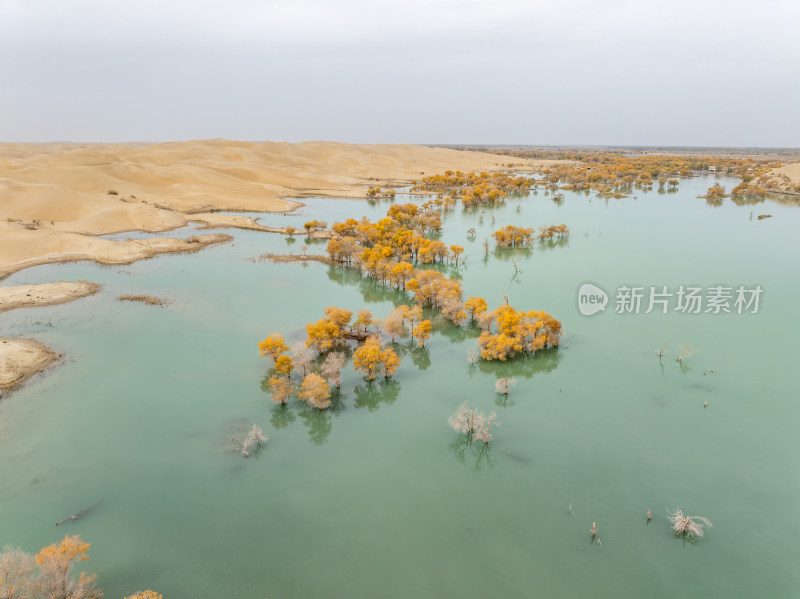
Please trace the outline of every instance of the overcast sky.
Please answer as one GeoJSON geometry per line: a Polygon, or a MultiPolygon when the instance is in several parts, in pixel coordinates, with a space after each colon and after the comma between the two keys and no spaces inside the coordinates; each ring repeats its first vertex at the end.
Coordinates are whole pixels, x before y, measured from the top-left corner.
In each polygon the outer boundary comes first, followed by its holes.
{"type": "Polygon", "coordinates": [[[330,140],[357,142],[763,146],[800,146],[800,0],[291,0],[0,0],[0,141],[161,141],[221,137],[246,140],[330,140]]]}

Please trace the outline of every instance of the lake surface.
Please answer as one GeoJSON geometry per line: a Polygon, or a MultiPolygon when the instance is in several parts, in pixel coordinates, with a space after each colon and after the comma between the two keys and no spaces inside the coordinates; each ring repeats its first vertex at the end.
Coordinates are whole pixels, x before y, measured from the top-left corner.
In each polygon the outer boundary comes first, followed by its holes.
{"type": "MultiPolygon", "coordinates": [[[[475,336],[439,321],[425,351],[401,343],[402,364],[392,382],[368,384],[347,366],[336,407],[324,413],[293,403],[281,410],[260,387],[268,369],[255,344],[275,331],[293,344],[330,304],[383,316],[404,298],[350,271],[317,264],[253,262],[260,253],[299,251],[304,239],[229,229],[235,241],[191,255],[168,255],[126,266],[105,267],[87,263],[35,267],[8,278],[4,285],[84,278],[104,284],[98,295],[60,306],[11,311],[0,316],[2,335],[34,337],[66,355],[63,364],[0,400],[0,542],[32,551],[74,533],[93,544],[85,566],[110,598],[153,587],[168,597],[509,597],[706,598],[795,597],[799,594],[797,501],[800,496],[800,407],[796,341],[800,207],[779,203],[713,206],[698,198],[715,180],[706,177],[682,181],[678,193],[650,192],[616,201],[568,191],[560,205],[540,191],[479,215],[457,209],[444,217],[443,241],[465,245],[464,296],[482,295],[493,309],[507,298],[515,308],[545,310],[564,322],[563,346],[521,361],[469,365],[466,358],[475,336]],[[763,288],[757,313],[692,314],[656,309],[646,315],[650,286],[675,292],[680,286],[763,288]],[[502,225],[540,226],[562,223],[573,231],[566,245],[483,252],[482,241],[502,225]],[[496,411],[501,425],[489,447],[467,446],[446,420],[466,400],[479,411],[496,411]],[[710,518],[714,526],[695,544],[671,535],[666,509],[710,518]],[[246,460],[229,446],[232,435],[256,422],[270,438],[258,453],[246,460]],[[587,318],[578,311],[577,288],[593,282],[611,297],[605,311],[587,318]],[[645,287],[641,313],[615,313],[615,299],[619,286],[645,287]],[[167,309],[117,300],[125,292],[171,298],[167,309]],[[520,380],[505,403],[494,391],[494,380],[507,374],[520,380]],[[56,521],[96,503],[80,520],[53,527],[56,521]],[[685,343],[695,350],[681,365],[674,359],[685,343]],[[602,545],[590,540],[594,520],[602,545]],[[669,341],[661,361],[655,353],[669,341]]],[[[313,198],[297,215],[261,215],[262,224],[296,227],[313,218],[334,222],[364,215],[375,221],[390,204],[313,198]]],[[[325,241],[307,244],[309,253],[324,253],[325,241]]],[[[738,181],[719,178],[730,190],[738,181]]]]}

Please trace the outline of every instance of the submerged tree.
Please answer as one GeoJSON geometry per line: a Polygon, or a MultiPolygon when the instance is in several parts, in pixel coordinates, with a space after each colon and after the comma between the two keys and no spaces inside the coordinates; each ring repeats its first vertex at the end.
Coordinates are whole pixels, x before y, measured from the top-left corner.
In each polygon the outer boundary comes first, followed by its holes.
{"type": "Polygon", "coordinates": [[[346,355],[342,352],[331,352],[326,357],[320,368],[321,374],[328,379],[329,382],[337,388],[341,386],[341,371],[346,362],[346,355]]]}
{"type": "Polygon", "coordinates": [[[7,546],[0,555],[0,598],[5,599],[23,599],[34,596],[34,591],[36,583],[34,576],[36,569],[36,561],[33,555],[16,548],[7,546]]]}
{"type": "Polygon", "coordinates": [[[248,432],[246,436],[241,440],[241,454],[246,457],[250,456],[250,451],[254,448],[261,448],[261,442],[265,442],[267,438],[262,429],[254,423],[252,427],[248,432]]]}
{"type": "Polygon", "coordinates": [[[81,572],[75,577],[73,563],[90,559],[87,553],[91,544],[82,541],[79,535],[65,537],[59,544],[52,544],[40,550],[36,557],[36,561],[40,568],[38,580],[41,586],[44,596],[53,599],[100,599],[104,594],[93,585],[97,575],[81,572]]]}
{"type": "Polygon", "coordinates": [[[302,370],[302,376],[305,377],[312,363],[316,356],[316,352],[312,348],[307,346],[302,340],[291,347],[294,370],[302,370]]]}
{"type": "Polygon", "coordinates": [[[331,405],[329,398],[331,394],[331,389],[324,377],[316,373],[312,372],[305,377],[302,383],[298,396],[312,406],[319,409],[324,409],[331,405]]]}
{"type": "Polygon", "coordinates": [[[473,408],[469,407],[467,402],[464,402],[448,420],[449,425],[456,431],[468,436],[470,440],[476,440],[488,443],[492,439],[491,428],[495,425],[496,413],[491,413],[488,417],[482,413],[476,412],[473,408]]]}
{"type": "Polygon", "coordinates": [[[280,333],[275,333],[258,343],[259,352],[261,357],[268,356],[275,360],[281,355],[289,349],[280,333]]]}
{"type": "Polygon", "coordinates": [[[676,535],[690,537],[703,537],[705,532],[705,528],[711,528],[712,524],[709,520],[701,516],[684,516],[681,509],[679,508],[672,512],[667,512],[673,530],[676,535]]]}
{"type": "Polygon", "coordinates": [[[412,332],[412,337],[416,339],[420,347],[424,347],[425,343],[430,337],[432,325],[430,320],[424,320],[419,322],[412,332]]]}
{"type": "Polygon", "coordinates": [[[124,599],[163,599],[163,595],[155,591],[151,590],[146,590],[144,591],[139,591],[134,594],[127,597],[124,599]]]}
{"type": "Polygon", "coordinates": [[[293,394],[295,390],[295,385],[288,377],[282,376],[274,376],[269,378],[268,384],[272,398],[271,398],[274,403],[285,404],[293,394]]]}
{"type": "Polygon", "coordinates": [[[374,380],[378,372],[382,372],[384,376],[388,378],[395,373],[400,363],[400,359],[391,347],[383,348],[377,336],[372,336],[367,339],[365,343],[355,350],[353,354],[353,363],[355,371],[360,371],[370,380],[374,380]]]}
{"type": "Polygon", "coordinates": [[[511,388],[512,388],[518,383],[517,379],[510,377],[504,377],[499,379],[495,382],[495,386],[496,392],[506,396],[508,396],[511,388]]]}
{"type": "Polygon", "coordinates": [[[684,360],[690,356],[693,352],[693,348],[688,344],[681,346],[681,350],[679,355],[676,358],[677,361],[682,364],[684,360]]]}

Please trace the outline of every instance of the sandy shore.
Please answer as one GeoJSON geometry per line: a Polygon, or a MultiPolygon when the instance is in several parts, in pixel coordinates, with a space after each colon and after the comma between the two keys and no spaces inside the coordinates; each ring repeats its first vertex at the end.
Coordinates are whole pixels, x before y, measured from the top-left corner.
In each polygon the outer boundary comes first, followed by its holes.
{"type": "Polygon", "coordinates": [[[52,283],[6,287],[0,287],[0,312],[11,310],[16,308],[55,305],[75,300],[92,294],[99,290],[100,285],[87,281],[71,282],[61,281],[52,283]]]}
{"type": "Polygon", "coordinates": [[[33,375],[45,369],[60,357],[43,345],[33,340],[4,338],[0,338],[0,389],[7,389],[17,386],[33,375]]]}
{"type": "Polygon", "coordinates": [[[767,173],[756,180],[756,184],[769,190],[792,195],[800,195],[800,163],[792,163],[772,170],[767,173]]]}
{"type": "MultiPolygon", "coordinates": [[[[59,356],[44,345],[32,340],[0,338],[0,390],[17,386],[30,377],[51,365],[59,356]]],[[[100,285],[86,281],[73,282],[59,281],[59,282],[31,285],[0,287],[0,312],[21,308],[55,305],[72,301],[93,294],[99,290],[100,285]]]]}

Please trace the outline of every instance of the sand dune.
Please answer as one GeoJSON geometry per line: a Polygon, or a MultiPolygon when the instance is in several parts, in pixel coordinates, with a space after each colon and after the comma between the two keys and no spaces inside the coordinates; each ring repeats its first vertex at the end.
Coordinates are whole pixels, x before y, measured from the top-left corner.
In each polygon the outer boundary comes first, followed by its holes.
{"type": "MultiPolygon", "coordinates": [[[[204,214],[213,211],[285,211],[298,205],[285,198],[314,196],[365,197],[368,185],[402,183],[451,168],[468,171],[503,169],[505,156],[408,145],[353,145],[331,142],[284,143],[280,142],[251,143],[220,140],[208,140],[153,144],[0,144],[0,272],[6,274],[26,265],[59,260],[58,256],[80,254],[118,261],[129,250],[128,261],[147,255],[133,244],[93,239],[86,236],[133,230],[162,231],[182,226],[189,220],[221,221],[204,214]]],[[[532,168],[534,161],[514,159],[521,168],[532,168]]]]}

